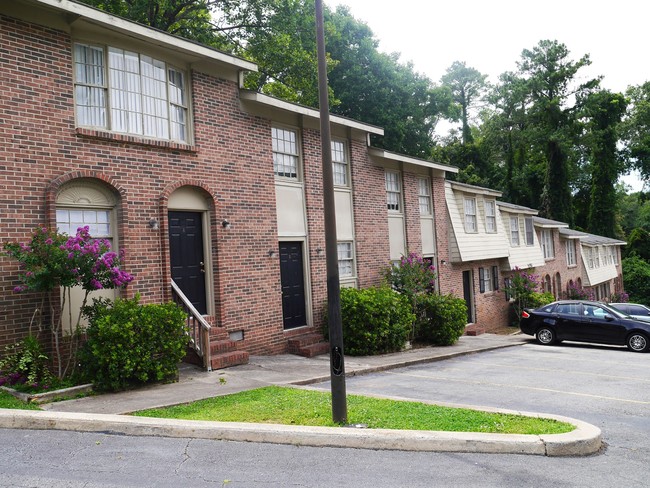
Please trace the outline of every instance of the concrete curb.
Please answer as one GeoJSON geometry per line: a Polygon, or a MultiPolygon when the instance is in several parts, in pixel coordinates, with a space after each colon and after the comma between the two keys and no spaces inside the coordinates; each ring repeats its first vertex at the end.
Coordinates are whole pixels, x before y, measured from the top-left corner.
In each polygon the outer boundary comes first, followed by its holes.
{"type": "MultiPolygon", "coordinates": [[[[179,420],[112,415],[0,409],[0,428],[43,430],[47,429],[56,430],[106,433],[138,436],[149,436],[255,442],[320,447],[335,447],[386,450],[544,455],[549,456],[584,456],[598,452],[602,445],[600,429],[584,422],[564,417],[549,415],[542,416],[570,423],[576,426],[576,430],[569,433],[544,436],[422,431],[408,431],[377,429],[359,429],[343,427],[317,427],[179,420]]],[[[542,417],[539,413],[528,415],[542,417]]]]}

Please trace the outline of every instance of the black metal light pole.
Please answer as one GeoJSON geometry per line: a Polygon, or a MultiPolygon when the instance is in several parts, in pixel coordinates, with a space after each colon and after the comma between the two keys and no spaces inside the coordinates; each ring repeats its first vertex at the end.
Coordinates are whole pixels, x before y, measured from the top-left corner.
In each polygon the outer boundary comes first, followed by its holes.
{"type": "Polygon", "coordinates": [[[319,93],[321,139],[322,157],[324,213],[328,300],[328,313],[330,348],[330,363],[332,406],[333,422],[343,424],[347,423],[347,410],[344,357],[340,300],[340,294],[335,209],[332,167],[331,142],[328,93],[327,71],[325,51],[323,13],[322,6],[322,0],[315,0],[319,93]]]}

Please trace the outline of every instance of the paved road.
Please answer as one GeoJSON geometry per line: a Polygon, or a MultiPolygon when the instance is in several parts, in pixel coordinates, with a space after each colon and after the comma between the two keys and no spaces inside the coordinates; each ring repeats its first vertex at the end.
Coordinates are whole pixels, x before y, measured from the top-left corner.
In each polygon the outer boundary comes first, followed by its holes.
{"type": "Polygon", "coordinates": [[[347,379],[348,393],[369,393],[555,413],[583,419],[600,427],[609,446],[603,453],[585,458],[549,458],[536,456],[391,452],[159,438],[134,438],[104,434],[0,430],[0,486],[23,487],[201,487],[451,487],[650,487],[648,463],[650,456],[650,354],[633,354],[622,349],[578,346],[543,347],[530,345],[477,354],[430,364],[347,379]]]}

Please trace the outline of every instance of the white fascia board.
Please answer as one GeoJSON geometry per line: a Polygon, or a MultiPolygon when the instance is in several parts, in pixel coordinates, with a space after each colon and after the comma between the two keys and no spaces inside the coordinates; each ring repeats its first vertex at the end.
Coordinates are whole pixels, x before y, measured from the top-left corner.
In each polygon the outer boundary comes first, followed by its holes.
{"type": "Polygon", "coordinates": [[[392,152],[380,148],[370,147],[369,152],[370,156],[383,159],[424,167],[440,171],[452,173],[457,173],[460,171],[457,167],[445,165],[401,154],[392,152]]]}
{"type": "Polygon", "coordinates": [[[502,196],[502,192],[496,190],[452,181],[447,181],[452,189],[457,190],[461,192],[488,196],[497,198],[502,196]]]}
{"type": "Polygon", "coordinates": [[[92,24],[149,42],[171,50],[184,52],[194,56],[208,59],[244,70],[257,71],[257,65],[249,61],[235,57],[200,44],[139,24],[127,20],[88,6],[67,0],[26,0],[25,2],[49,7],[83,19],[87,23],[92,24]]]}
{"type": "MultiPolygon", "coordinates": [[[[320,120],[320,111],[309,107],[289,102],[257,92],[249,90],[240,90],[240,99],[265,105],[272,108],[293,113],[318,120],[320,120]]],[[[364,123],[343,117],[330,114],[330,123],[347,127],[369,133],[380,135],[384,134],[383,128],[364,123]]]]}

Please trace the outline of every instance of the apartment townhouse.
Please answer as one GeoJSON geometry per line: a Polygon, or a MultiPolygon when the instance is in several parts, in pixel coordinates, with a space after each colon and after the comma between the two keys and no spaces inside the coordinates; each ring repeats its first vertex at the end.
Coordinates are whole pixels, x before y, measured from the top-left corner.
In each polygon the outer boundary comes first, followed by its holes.
{"type": "Polygon", "coordinates": [[[550,292],[558,299],[570,297],[573,290],[587,289],[595,299],[606,301],[615,293],[623,291],[620,248],[625,242],[569,229],[568,224],[539,217],[537,210],[500,201],[501,192],[471,185],[447,181],[445,185],[449,224],[449,248],[441,247],[441,291],[453,293],[464,298],[468,307],[468,324],[476,324],[480,330],[490,330],[511,322],[508,293],[503,292],[513,274],[522,271],[537,275],[541,286],[540,291],[550,292]]]}
{"type": "MultiPolygon", "coordinates": [[[[3,240],[25,242],[34,228],[43,225],[70,233],[87,224],[94,236],[109,239],[115,249],[125,250],[124,269],[136,277],[121,296],[140,295],[143,302],[179,301],[192,317],[193,341],[206,367],[221,367],[247,360],[247,354],[277,354],[305,346],[320,337],[326,301],[322,172],[318,111],[240,88],[243,73],[258,69],[253,63],[116,17],[70,0],[20,0],[0,3],[0,218],[3,240]]],[[[620,286],[619,243],[571,231],[564,225],[538,219],[536,211],[499,202],[500,192],[445,180],[455,168],[369,146],[369,135],[382,135],[382,128],[332,115],[332,150],[340,280],[342,286],[365,287],[381,283],[383,269],[409,251],[419,253],[438,267],[439,291],[464,297],[468,305],[468,322],[488,329],[508,323],[508,303],[502,290],[504,281],[517,268],[545,269],[558,293],[571,283],[598,288],[603,294],[620,286]],[[548,231],[552,234],[554,256],[543,254],[548,231]],[[567,243],[577,243],[572,259],[562,257],[567,243]]],[[[14,293],[19,267],[6,256],[0,256],[0,346],[23,338],[40,297],[14,293]]]]}
{"type": "MultiPolygon", "coordinates": [[[[192,317],[193,338],[206,366],[219,367],[246,360],[246,354],[274,354],[288,351],[293,340],[321,334],[326,298],[322,173],[318,111],[241,89],[242,74],[258,69],[253,63],[125,20],[70,0],[20,0],[0,3],[0,167],[0,230],[4,241],[25,242],[35,227],[44,226],[74,234],[78,226],[89,226],[92,235],[110,240],[114,249],[125,251],[124,268],[136,278],[121,295],[131,297],[139,293],[143,302],[180,301],[192,317]]],[[[340,278],[343,286],[379,285],[383,269],[409,249],[436,260],[436,209],[443,208],[445,175],[458,169],[369,147],[369,134],[383,134],[382,128],[332,115],[332,149],[340,278]]],[[[14,294],[19,268],[4,255],[0,259],[0,346],[22,338],[40,299],[32,293],[14,294]]]]}

